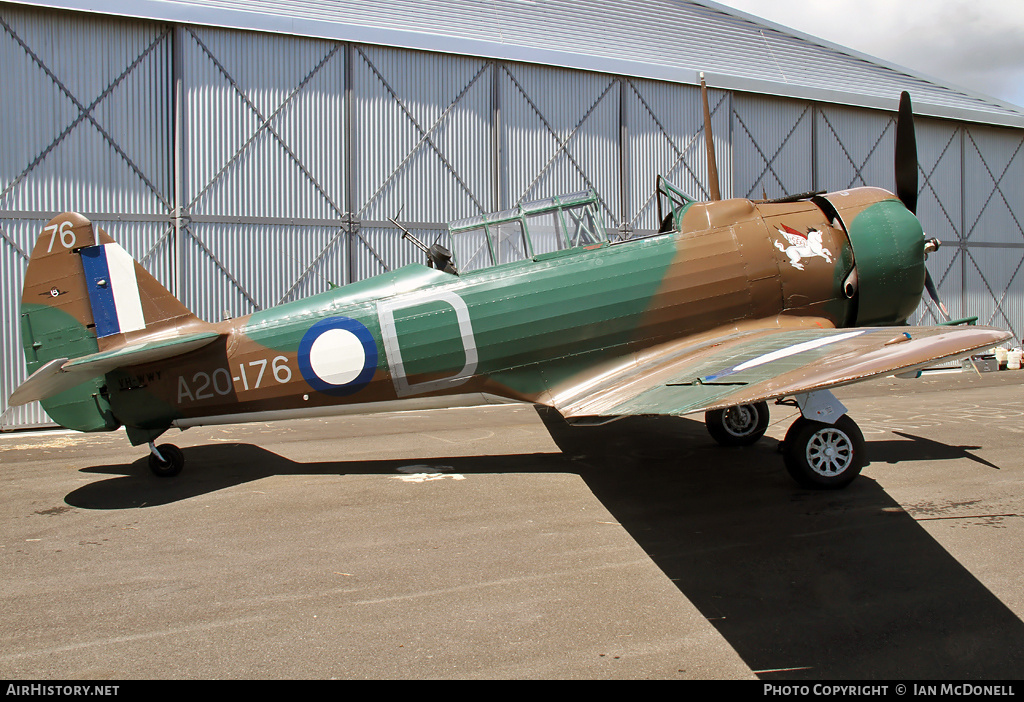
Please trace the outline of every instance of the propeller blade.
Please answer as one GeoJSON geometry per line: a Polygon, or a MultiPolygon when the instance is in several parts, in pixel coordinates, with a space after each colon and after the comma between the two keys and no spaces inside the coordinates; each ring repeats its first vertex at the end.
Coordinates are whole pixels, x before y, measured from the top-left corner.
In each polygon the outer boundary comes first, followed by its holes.
{"type": "Polygon", "coordinates": [[[707,154],[709,188],[711,201],[717,201],[721,199],[717,166],[711,124],[711,117],[707,89],[703,72],[700,72],[701,95],[703,110],[705,143],[707,154]]]}
{"type": "Polygon", "coordinates": [[[895,173],[896,193],[899,198],[912,213],[916,213],[918,194],[918,164],[916,140],[913,112],[909,93],[905,91],[901,95],[896,127],[895,148],[895,173]]]}
{"type": "Polygon", "coordinates": [[[925,286],[930,296],[946,322],[951,321],[951,318],[946,307],[941,301],[939,297],[938,292],[930,273],[926,268],[925,286]]]}

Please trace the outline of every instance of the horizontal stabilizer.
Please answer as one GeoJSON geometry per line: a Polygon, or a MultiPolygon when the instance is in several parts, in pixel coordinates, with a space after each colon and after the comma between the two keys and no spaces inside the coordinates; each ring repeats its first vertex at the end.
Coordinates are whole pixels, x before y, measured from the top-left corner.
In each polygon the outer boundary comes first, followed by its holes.
{"type": "Polygon", "coordinates": [[[204,332],[142,342],[73,359],[60,358],[49,361],[41,367],[14,391],[9,400],[9,406],[19,406],[34,401],[43,400],[70,389],[81,383],[119,368],[134,366],[183,355],[212,343],[223,335],[213,332],[204,332]]]}

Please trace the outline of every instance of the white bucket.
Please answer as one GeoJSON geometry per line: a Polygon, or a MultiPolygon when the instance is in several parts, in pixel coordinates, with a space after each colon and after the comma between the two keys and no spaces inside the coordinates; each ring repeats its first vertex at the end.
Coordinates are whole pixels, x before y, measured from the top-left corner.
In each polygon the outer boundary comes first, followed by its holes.
{"type": "Polygon", "coordinates": [[[1008,349],[1001,347],[996,347],[994,350],[995,357],[1000,367],[1003,367],[1007,363],[1008,359],[1008,349]]]}
{"type": "Polygon", "coordinates": [[[1020,369],[1022,360],[1022,350],[1018,348],[1019,349],[1014,349],[1008,352],[1007,357],[1007,369],[1020,369]]]}

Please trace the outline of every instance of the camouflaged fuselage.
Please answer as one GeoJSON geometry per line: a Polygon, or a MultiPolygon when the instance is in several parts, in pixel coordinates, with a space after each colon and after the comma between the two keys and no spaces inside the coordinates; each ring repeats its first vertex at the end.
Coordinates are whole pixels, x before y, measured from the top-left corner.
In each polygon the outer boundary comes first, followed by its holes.
{"type": "MultiPolygon", "coordinates": [[[[842,327],[858,324],[902,324],[918,305],[924,282],[924,238],[918,221],[888,192],[866,188],[827,195],[818,202],[764,203],[736,200],[691,204],[671,232],[643,238],[564,250],[457,276],[416,264],[275,308],[214,324],[199,321],[136,263],[134,273],[140,292],[137,310],[105,323],[94,314],[111,284],[85,256],[113,241],[78,215],[61,215],[44,230],[33,253],[22,303],[22,331],[30,372],[53,359],[81,357],[188,335],[209,335],[210,342],[181,354],[125,366],[44,401],[44,408],[61,424],[87,431],[127,426],[133,443],[145,442],[170,427],[429,405],[442,406],[492,398],[541,404],[594,376],[604,366],[685,337],[716,334],[751,322],[842,327]],[[850,289],[855,263],[859,274],[850,289]]],[[[113,248],[103,248],[114,266],[113,248]]]]}

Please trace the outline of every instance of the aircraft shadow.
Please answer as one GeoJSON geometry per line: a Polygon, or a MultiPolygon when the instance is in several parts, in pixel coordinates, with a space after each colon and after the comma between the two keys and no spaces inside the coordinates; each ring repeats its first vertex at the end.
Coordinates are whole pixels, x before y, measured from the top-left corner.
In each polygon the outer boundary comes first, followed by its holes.
{"type": "MultiPolygon", "coordinates": [[[[711,622],[759,677],[766,680],[787,679],[1016,679],[1024,675],[1024,623],[942,547],[874,481],[864,476],[843,491],[810,491],[797,488],[785,472],[773,440],[745,449],[723,450],[708,442],[702,422],[682,420],[690,425],[673,433],[690,446],[676,451],[657,439],[658,420],[607,426],[604,442],[555,420],[546,422],[553,435],[566,435],[579,444],[623,444],[633,436],[633,453],[606,456],[582,474],[595,494],[672,581],[711,622]]],[[[905,440],[868,443],[873,462],[921,459],[922,450],[929,460],[968,458],[998,468],[968,452],[975,447],[951,446],[903,433],[905,440]]]]}
{"type": "MultiPolygon", "coordinates": [[[[144,459],[125,466],[100,466],[87,471],[120,476],[85,486],[66,496],[67,504],[87,509],[117,509],[164,504],[274,475],[344,474],[393,474],[439,467],[462,474],[571,472],[580,475],[598,499],[761,679],[991,680],[1020,679],[1024,673],[1024,624],[872,480],[864,476],[842,492],[800,490],[785,473],[773,440],[745,449],[723,450],[712,443],[700,422],[687,419],[639,418],[593,428],[569,427],[548,417],[545,422],[562,452],[438,459],[297,463],[249,444],[220,444],[186,449],[189,480],[159,480],[150,475],[144,459]]],[[[868,443],[873,461],[898,461],[924,446],[932,459],[963,458],[972,447],[950,446],[906,434],[905,440],[868,443]]]]}
{"type": "Polygon", "coordinates": [[[870,455],[873,462],[897,463],[902,461],[921,460],[950,460],[964,458],[999,471],[999,466],[971,453],[981,448],[980,446],[954,446],[923,437],[897,431],[891,432],[910,441],[888,441],[872,442],[870,446],[870,455]]]}

